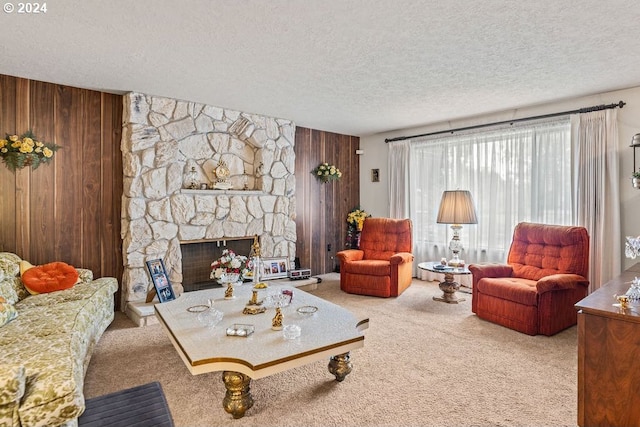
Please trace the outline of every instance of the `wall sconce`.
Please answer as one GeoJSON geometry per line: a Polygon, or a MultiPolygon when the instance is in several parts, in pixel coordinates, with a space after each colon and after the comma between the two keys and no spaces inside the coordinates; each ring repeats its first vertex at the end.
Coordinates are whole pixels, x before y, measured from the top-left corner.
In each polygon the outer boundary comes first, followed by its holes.
{"type": "Polygon", "coordinates": [[[633,162],[634,166],[631,179],[632,179],[632,184],[634,188],[640,188],[640,170],[636,168],[636,148],[640,147],[640,133],[633,135],[632,141],[630,147],[632,147],[634,151],[633,162]]]}

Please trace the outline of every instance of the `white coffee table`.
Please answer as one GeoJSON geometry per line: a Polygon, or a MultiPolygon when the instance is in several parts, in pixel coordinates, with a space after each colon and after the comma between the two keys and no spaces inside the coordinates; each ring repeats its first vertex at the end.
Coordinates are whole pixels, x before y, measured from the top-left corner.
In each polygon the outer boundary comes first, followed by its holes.
{"type": "Polygon", "coordinates": [[[358,318],[346,309],[291,286],[271,284],[268,289],[259,292],[259,300],[272,292],[280,293],[284,288],[294,292],[292,304],[281,309],[284,317],[283,325],[295,324],[301,327],[301,336],[294,340],[284,340],[282,331],[272,331],[272,319],[276,311],[271,307],[264,313],[252,315],[242,313],[252,294],[252,283],[234,287],[234,299],[224,300],[224,288],[218,288],[186,293],[174,301],[154,305],[157,317],[166,330],[175,348],[189,370],[194,375],[222,370],[226,393],[222,407],[235,418],[241,418],[254,403],[250,391],[250,379],[257,379],[327,358],[329,362],[328,369],[340,382],[351,372],[350,351],[364,346],[364,335],[362,331],[368,327],[368,318],[358,318]],[[225,313],[222,320],[213,330],[202,326],[197,319],[197,313],[188,312],[187,308],[205,303],[210,299],[214,300],[213,307],[225,313]],[[234,324],[254,324],[255,331],[248,337],[226,336],[226,328],[234,324]],[[303,306],[313,306],[319,308],[315,314],[303,316],[296,309],[303,306]]]}

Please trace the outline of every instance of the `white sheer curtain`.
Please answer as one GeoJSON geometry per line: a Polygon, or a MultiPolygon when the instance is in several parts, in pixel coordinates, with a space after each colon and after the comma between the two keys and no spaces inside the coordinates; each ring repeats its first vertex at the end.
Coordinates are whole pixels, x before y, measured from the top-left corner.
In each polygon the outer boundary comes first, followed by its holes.
{"type": "Polygon", "coordinates": [[[593,291],[620,273],[621,267],[620,208],[619,187],[617,109],[601,111],[571,116],[575,191],[574,222],[587,228],[590,237],[589,292],[593,291]]]}
{"type": "Polygon", "coordinates": [[[443,190],[469,190],[474,197],[479,224],[462,226],[461,237],[464,248],[461,258],[468,262],[505,262],[515,226],[518,222],[526,221],[556,224],[571,224],[573,219],[571,209],[571,129],[569,117],[551,121],[522,124],[478,133],[426,138],[421,141],[412,141],[410,155],[410,186],[411,190],[410,215],[414,228],[414,252],[416,263],[452,257],[447,247],[451,237],[450,226],[436,223],[438,208],[443,190]]]}
{"type": "Polygon", "coordinates": [[[402,219],[409,217],[409,207],[410,199],[409,195],[410,189],[409,185],[410,155],[411,140],[404,140],[389,143],[388,167],[389,175],[389,189],[390,217],[402,219]]]}

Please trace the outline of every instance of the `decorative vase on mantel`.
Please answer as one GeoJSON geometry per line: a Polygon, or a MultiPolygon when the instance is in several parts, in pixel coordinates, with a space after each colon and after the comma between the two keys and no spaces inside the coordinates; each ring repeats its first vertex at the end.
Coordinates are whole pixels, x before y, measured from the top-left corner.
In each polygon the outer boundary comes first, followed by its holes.
{"type": "Polygon", "coordinates": [[[192,166],[189,171],[185,174],[184,181],[184,188],[189,189],[195,189],[199,188],[198,172],[197,172],[195,167],[192,166]]]}

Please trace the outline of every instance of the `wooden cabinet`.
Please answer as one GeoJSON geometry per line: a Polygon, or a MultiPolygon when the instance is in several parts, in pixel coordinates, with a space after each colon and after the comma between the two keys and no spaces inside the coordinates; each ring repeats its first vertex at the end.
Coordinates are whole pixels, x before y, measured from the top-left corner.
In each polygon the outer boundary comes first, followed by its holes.
{"type": "Polygon", "coordinates": [[[578,425],[582,427],[615,426],[640,426],[640,307],[633,307],[623,311],[615,305],[614,294],[623,294],[629,289],[631,280],[640,275],[640,262],[576,304],[578,311],[578,425]]]}

